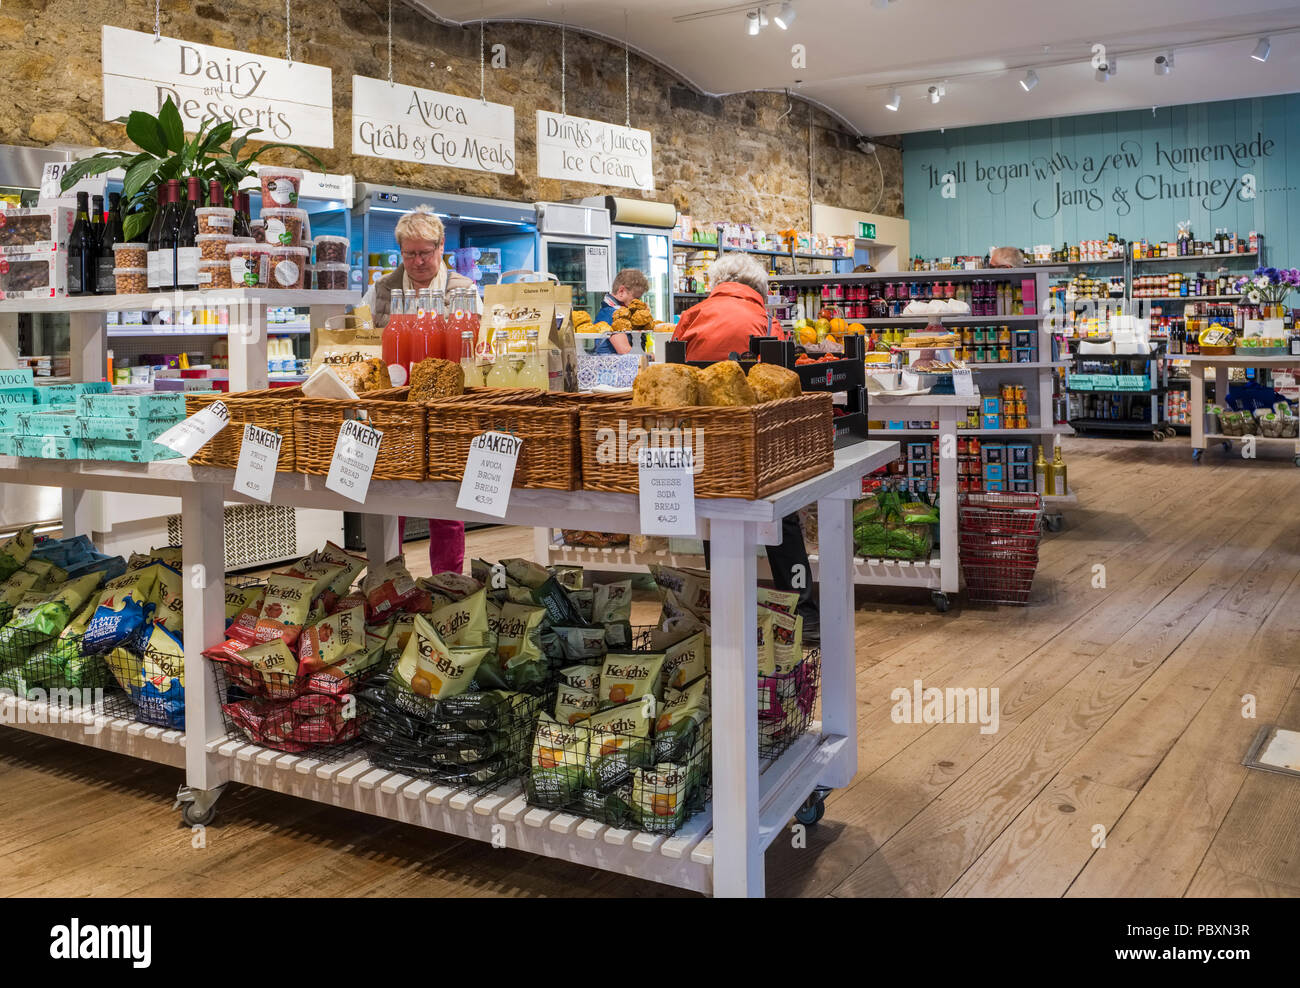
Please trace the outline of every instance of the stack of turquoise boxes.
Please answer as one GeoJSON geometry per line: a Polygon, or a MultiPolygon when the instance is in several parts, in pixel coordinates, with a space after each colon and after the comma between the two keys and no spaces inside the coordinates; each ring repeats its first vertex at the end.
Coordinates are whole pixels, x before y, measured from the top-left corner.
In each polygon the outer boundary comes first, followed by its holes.
{"type": "Polygon", "coordinates": [[[109,382],[97,382],[35,386],[31,369],[0,370],[0,454],[53,459],[91,459],[142,462],[176,458],[177,453],[152,441],[185,417],[185,395],[180,393],[113,394],[109,382]]]}

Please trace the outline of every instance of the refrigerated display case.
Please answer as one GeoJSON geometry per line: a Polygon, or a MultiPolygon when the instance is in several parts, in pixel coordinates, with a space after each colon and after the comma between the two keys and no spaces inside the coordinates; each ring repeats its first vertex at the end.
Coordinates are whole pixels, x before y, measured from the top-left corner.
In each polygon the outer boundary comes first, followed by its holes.
{"type": "Polygon", "coordinates": [[[560,284],[572,287],[574,308],[585,310],[594,316],[601,306],[613,275],[610,238],[611,234],[610,219],[606,210],[577,204],[544,202],[536,204],[541,242],[541,270],[554,275],[560,284]]]}
{"type": "Polygon", "coordinates": [[[539,256],[537,210],[533,204],[456,195],[403,187],[358,183],[355,196],[353,246],[358,257],[362,290],[391,271],[401,262],[394,228],[401,216],[424,203],[440,217],[445,227],[444,259],[449,266],[475,281],[481,294],[484,285],[497,283],[505,270],[536,270],[539,256]]]}
{"type": "Polygon", "coordinates": [[[610,218],[613,250],[612,269],[615,273],[625,268],[640,269],[648,279],[649,286],[643,298],[658,322],[670,322],[672,311],[671,239],[678,212],[673,204],[609,196],[584,199],[583,205],[604,208],[610,218]]]}

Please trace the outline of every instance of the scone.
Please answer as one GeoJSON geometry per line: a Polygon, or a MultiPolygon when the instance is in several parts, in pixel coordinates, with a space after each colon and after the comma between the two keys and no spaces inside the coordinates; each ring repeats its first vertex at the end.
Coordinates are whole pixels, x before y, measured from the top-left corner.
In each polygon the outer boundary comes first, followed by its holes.
{"type": "Polygon", "coordinates": [[[699,404],[717,406],[740,406],[757,404],[758,400],[743,371],[736,361],[719,361],[700,371],[698,378],[698,392],[699,404]]]}
{"type": "Polygon", "coordinates": [[[612,320],[616,321],[622,319],[628,319],[630,316],[630,310],[626,307],[619,307],[613,311],[612,320]]]}
{"type": "Polygon", "coordinates": [[[631,325],[638,329],[644,330],[654,323],[654,317],[647,307],[633,310],[630,320],[631,325]]]}
{"type": "Polygon", "coordinates": [[[428,358],[411,366],[410,375],[410,389],[407,397],[407,401],[425,401],[464,394],[464,373],[460,364],[437,358],[428,358]]]}
{"type": "Polygon", "coordinates": [[[760,403],[777,399],[800,396],[802,392],[799,375],[794,371],[774,364],[758,363],[753,366],[746,377],[760,403]]]}
{"type": "Polygon", "coordinates": [[[341,380],[357,393],[391,388],[392,384],[387,366],[381,358],[375,357],[364,361],[359,361],[344,365],[335,365],[333,368],[341,380]]]}
{"type": "Polygon", "coordinates": [[[697,404],[697,372],[695,368],[682,364],[653,364],[640,371],[633,383],[632,405],[665,407],[692,406],[697,404]]]}
{"type": "Polygon", "coordinates": [[[591,314],[583,310],[575,310],[572,315],[572,320],[575,328],[590,324],[592,320],[591,314]]]}
{"type": "Polygon", "coordinates": [[[628,318],[614,318],[612,325],[613,332],[633,332],[633,324],[628,318]]]}

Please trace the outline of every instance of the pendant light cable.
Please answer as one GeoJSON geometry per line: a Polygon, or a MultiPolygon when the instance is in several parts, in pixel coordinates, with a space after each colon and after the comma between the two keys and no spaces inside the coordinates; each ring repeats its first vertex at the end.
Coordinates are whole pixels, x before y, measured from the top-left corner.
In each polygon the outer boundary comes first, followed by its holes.
{"type": "Polygon", "coordinates": [[[485,93],[485,9],[483,0],[481,0],[480,7],[480,99],[482,103],[486,103],[485,93]]]}
{"type": "Polygon", "coordinates": [[[392,35],[393,21],[392,0],[389,0],[388,5],[387,34],[388,76],[388,81],[391,88],[394,84],[393,73],[393,40],[392,35]]]}
{"type": "Polygon", "coordinates": [[[630,58],[628,44],[628,13],[627,8],[624,8],[624,18],[625,22],[624,29],[625,75],[625,127],[630,130],[630,69],[629,64],[630,58]]]}
{"type": "Polygon", "coordinates": [[[293,61],[291,47],[291,0],[285,0],[285,19],[286,41],[286,60],[292,67],[293,61]]]}
{"type": "Polygon", "coordinates": [[[566,71],[566,17],[564,5],[562,3],[561,19],[561,110],[562,116],[567,116],[566,71]]]}
{"type": "Polygon", "coordinates": [[[155,42],[160,41],[160,10],[161,0],[155,0],[155,42]]]}

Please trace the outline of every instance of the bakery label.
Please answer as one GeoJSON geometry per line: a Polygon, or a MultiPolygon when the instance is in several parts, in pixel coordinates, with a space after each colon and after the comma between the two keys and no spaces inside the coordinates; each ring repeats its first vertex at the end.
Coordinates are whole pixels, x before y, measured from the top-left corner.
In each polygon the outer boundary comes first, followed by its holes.
{"type": "Polygon", "coordinates": [[[245,427],[233,486],[234,492],[244,494],[256,500],[270,503],[283,438],[277,433],[248,423],[245,427]]]}
{"type": "Polygon", "coordinates": [[[973,382],[972,370],[966,367],[953,368],[954,395],[973,398],[976,394],[973,382]]]}
{"type": "Polygon", "coordinates": [[[638,452],[639,498],[641,534],[694,537],[696,533],[694,482],[694,452],[688,448],[668,448],[644,446],[638,452]]]}
{"type": "Polygon", "coordinates": [[[103,119],[110,121],[139,109],[156,115],[170,96],[177,107],[186,132],[196,133],[205,118],[213,117],[239,128],[262,128],[261,139],[320,148],[334,148],[332,74],[329,68],[103,25],[102,34],[103,119]]]}
{"type": "Polygon", "coordinates": [[[353,76],[352,154],[513,175],[515,171],[514,107],[361,76],[353,76]]]}
{"type": "Polygon", "coordinates": [[[537,156],[539,177],[576,181],[650,191],[654,188],[651,132],[600,121],[537,110],[537,156]]]}
{"type": "Polygon", "coordinates": [[[359,503],[365,502],[383,432],[352,418],[344,421],[340,428],[325,485],[329,489],[359,503]]]}
{"type": "Polygon", "coordinates": [[[471,443],[457,501],[457,508],[503,518],[507,511],[515,470],[523,440],[508,434],[489,431],[476,436],[471,443]]]}
{"type": "Polygon", "coordinates": [[[154,440],[158,444],[166,447],[186,458],[192,456],[229,423],[229,412],[223,402],[215,401],[194,415],[173,426],[154,440]]]}

